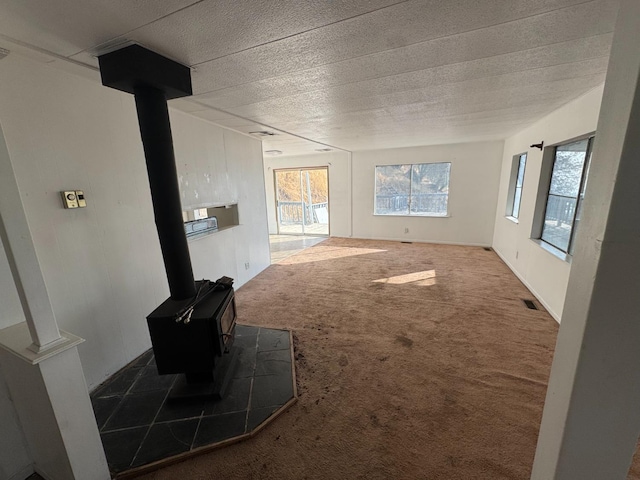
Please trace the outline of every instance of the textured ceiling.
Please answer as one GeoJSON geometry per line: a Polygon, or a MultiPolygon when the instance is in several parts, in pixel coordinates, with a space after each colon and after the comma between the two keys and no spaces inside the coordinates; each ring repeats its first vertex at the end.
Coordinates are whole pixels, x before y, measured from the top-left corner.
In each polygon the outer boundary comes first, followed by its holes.
{"type": "Polygon", "coordinates": [[[417,0],[413,1],[373,0],[310,1],[290,0],[55,0],[4,0],[0,5],[0,47],[38,52],[51,56],[77,70],[97,68],[95,55],[132,40],[193,68],[194,97],[173,101],[172,106],[245,133],[266,130],[277,134],[263,137],[264,150],[280,150],[286,155],[312,152],[325,146],[347,150],[357,150],[504,138],[603,82],[619,0],[417,0]]]}

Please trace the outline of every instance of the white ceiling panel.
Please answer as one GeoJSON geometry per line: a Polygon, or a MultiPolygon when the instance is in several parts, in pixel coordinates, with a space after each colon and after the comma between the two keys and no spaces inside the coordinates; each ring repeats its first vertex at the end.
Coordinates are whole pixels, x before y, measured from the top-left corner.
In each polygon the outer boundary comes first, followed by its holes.
{"type": "Polygon", "coordinates": [[[508,52],[612,32],[615,20],[617,0],[603,0],[584,3],[519,19],[515,14],[523,4],[532,7],[541,3],[528,0],[488,0],[481,2],[482,8],[469,8],[468,0],[456,0],[446,2],[446,8],[426,8],[425,4],[434,2],[409,2],[354,19],[274,42],[200,65],[194,77],[194,92],[201,94],[235,85],[252,82],[324,65],[326,75],[331,75],[331,64],[350,59],[349,68],[369,71],[370,78],[450,63],[486,57],[488,51],[508,52]],[[431,65],[419,65],[425,56],[431,58],[431,65]],[[438,42],[445,45],[437,50],[438,42]],[[466,31],[471,35],[459,35],[466,31]],[[379,54],[374,58],[368,58],[373,54],[379,54]],[[436,49],[435,55],[430,51],[436,49]]]}
{"type": "Polygon", "coordinates": [[[226,112],[219,111],[211,109],[202,109],[204,110],[193,111],[192,113],[193,115],[213,122],[222,125],[226,125],[225,121],[226,122],[231,122],[237,119],[238,117],[226,112]]]}
{"type": "Polygon", "coordinates": [[[111,0],[107,1],[97,0],[3,0],[0,6],[0,33],[4,36],[12,38],[66,57],[96,46],[139,27],[146,25],[197,2],[197,0],[165,0],[161,1],[147,0],[111,0]]]}
{"type": "Polygon", "coordinates": [[[398,131],[407,131],[413,129],[418,130],[442,125],[455,126],[482,124],[495,124],[502,123],[507,126],[517,123],[529,123],[536,120],[541,115],[547,112],[550,104],[555,105],[558,97],[556,97],[556,102],[549,102],[548,98],[544,106],[534,105],[509,107],[495,110],[436,117],[425,117],[415,118],[404,123],[392,121],[391,116],[387,122],[381,122],[371,125],[363,125],[357,124],[342,129],[324,128],[317,130],[310,128],[302,132],[307,136],[315,137],[328,136],[335,138],[344,135],[343,130],[347,130],[348,134],[354,136],[365,136],[374,132],[378,135],[384,136],[385,132],[398,131]]]}
{"type": "Polygon", "coordinates": [[[296,119],[302,121],[306,118],[344,112],[366,110],[420,102],[426,102],[447,99],[454,101],[468,94],[482,95],[486,92],[505,89],[515,86],[525,86],[574,79],[581,77],[602,74],[606,72],[608,57],[601,57],[580,62],[486,77],[474,78],[470,80],[434,82],[399,83],[379,94],[367,89],[341,89],[321,90],[230,109],[231,113],[252,118],[261,118],[266,115],[287,117],[290,121],[296,119]]]}
{"type": "MultiPolygon", "coordinates": [[[[305,119],[321,119],[327,124],[337,126],[344,130],[348,126],[350,121],[376,123],[390,116],[394,122],[405,121],[409,122],[414,118],[447,116],[455,114],[472,113],[477,111],[503,108],[505,103],[525,99],[529,100],[533,103],[543,103],[545,93],[567,95],[577,91],[584,92],[600,84],[604,79],[604,74],[595,74],[572,79],[532,85],[515,85],[504,88],[494,88],[489,81],[484,88],[478,87],[476,91],[466,89],[453,85],[434,88],[442,90],[438,92],[419,91],[415,92],[402,92],[396,96],[396,101],[370,109],[356,109],[352,111],[342,111],[337,107],[332,111],[323,110],[321,115],[311,108],[305,115],[293,116],[287,120],[279,120],[284,130],[294,133],[293,128],[304,125],[305,119]],[[480,110],[476,106],[479,102],[482,106],[480,110]]],[[[251,115],[260,123],[270,125],[282,117],[281,113],[265,111],[251,115]]]]}
{"type": "MultiPolygon", "coordinates": [[[[448,82],[457,82],[467,79],[498,75],[511,72],[528,70],[598,58],[606,64],[608,58],[612,37],[612,33],[501,54],[497,54],[490,50],[483,52],[489,56],[474,60],[459,61],[455,58],[448,58],[452,63],[401,73],[370,78],[369,70],[354,69],[348,68],[348,61],[343,62],[338,73],[335,63],[331,68],[331,75],[327,74],[324,67],[290,75],[282,76],[229,88],[198,96],[199,101],[225,109],[273,99],[286,100],[291,96],[323,89],[333,92],[368,92],[368,94],[380,94],[394,92],[400,84],[407,88],[416,88],[427,85],[437,85],[448,82]],[[360,76],[366,80],[357,80],[360,76]]],[[[420,65],[425,65],[423,57],[420,65]]]]}
{"type": "Polygon", "coordinates": [[[59,0],[52,2],[29,0],[7,0],[0,3],[0,44],[22,54],[32,46],[34,58],[62,69],[66,57],[74,62],[67,70],[73,73],[85,67],[92,73],[84,76],[96,82],[96,53],[131,40],[192,67],[195,97],[170,101],[172,107],[244,133],[261,130],[273,131],[276,135],[262,138],[264,150],[282,150],[284,155],[312,153],[327,145],[341,149],[354,150],[504,138],[601,83],[604,79],[619,0],[345,0],[306,2],[295,0],[117,0],[59,0]]]}
{"type": "MultiPolygon", "coordinates": [[[[109,37],[108,44],[127,41],[138,43],[184,64],[192,66],[300,33],[377,10],[398,3],[400,0],[344,0],[328,2],[302,2],[295,0],[220,0],[216,1],[194,1],[192,7],[183,9],[156,21],[142,24],[137,28],[121,31],[119,35],[109,37]],[[272,19],[266,23],[265,18],[272,19]]],[[[98,68],[98,63],[94,55],[95,47],[74,54],[71,59],[98,68]]]]}
{"type": "Polygon", "coordinates": [[[398,0],[344,0],[304,2],[297,0],[218,0],[198,3],[191,8],[182,11],[127,34],[127,38],[155,48],[192,66],[271,43],[286,38],[297,38],[303,33],[379,10],[394,4],[403,3],[398,0]]]}
{"type": "MultiPolygon", "coordinates": [[[[420,126],[426,123],[435,128],[439,126],[447,127],[456,116],[478,114],[479,118],[475,123],[480,128],[486,121],[483,116],[497,114],[491,119],[495,123],[502,121],[507,125],[517,121],[512,114],[502,119],[509,112],[520,110],[520,118],[527,122],[532,122],[575,97],[568,90],[570,86],[546,84],[535,91],[523,94],[523,89],[515,88],[505,92],[488,94],[483,97],[466,97],[466,102],[454,103],[441,102],[430,105],[426,114],[424,104],[416,104],[370,112],[366,114],[367,122],[362,122],[357,119],[366,117],[363,113],[343,115],[333,120],[330,125],[342,125],[338,128],[328,127],[315,128],[315,133],[311,138],[352,150],[354,145],[349,141],[349,136],[385,137],[387,132],[397,129],[407,132],[420,129],[420,126]]],[[[588,90],[598,85],[600,79],[594,78],[583,82],[580,86],[588,90]]]]}
{"type": "Polygon", "coordinates": [[[189,113],[195,112],[203,110],[210,110],[210,108],[195,101],[191,97],[182,98],[174,99],[168,101],[168,105],[171,107],[184,112],[189,113]]]}

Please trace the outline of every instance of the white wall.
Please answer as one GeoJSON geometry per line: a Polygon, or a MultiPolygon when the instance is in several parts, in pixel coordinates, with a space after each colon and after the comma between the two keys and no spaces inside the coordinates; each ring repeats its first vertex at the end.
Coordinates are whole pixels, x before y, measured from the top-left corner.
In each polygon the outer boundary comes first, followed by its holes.
{"type": "Polygon", "coordinates": [[[364,238],[491,246],[501,159],[503,150],[503,142],[498,141],[367,151],[353,153],[353,237],[364,238]],[[375,166],[388,164],[429,163],[432,162],[451,162],[449,205],[449,218],[409,216],[373,216],[375,166]],[[409,228],[409,233],[405,233],[405,228],[409,228]]]}
{"type": "Polygon", "coordinates": [[[552,254],[530,239],[543,154],[539,149],[528,147],[532,144],[544,141],[546,145],[553,145],[595,131],[601,102],[603,89],[599,87],[555,111],[526,129],[507,139],[505,144],[496,214],[493,248],[545,306],[554,318],[560,322],[570,271],[570,263],[552,254]],[[515,223],[505,218],[505,213],[511,166],[513,156],[524,152],[528,153],[519,219],[519,223],[515,223]]]}
{"type": "MultiPolygon", "coordinates": [[[[74,76],[13,54],[2,60],[0,71],[0,118],[38,256],[59,326],[88,340],[79,349],[88,387],[93,387],[151,346],[145,318],[169,294],[154,223],[146,170],[133,97],[101,86],[98,82],[74,76]],[[66,189],[84,189],[88,204],[86,209],[63,210],[58,192],[66,189]]],[[[239,202],[240,226],[191,244],[195,274],[199,277],[216,278],[221,275],[233,276],[238,286],[269,264],[268,245],[260,141],[229,131],[182,113],[171,111],[177,158],[183,179],[193,177],[202,203],[239,202]],[[244,270],[244,262],[250,262],[250,270],[244,270]]],[[[13,306],[7,306],[0,304],[0,322],[4,326],[20,321],[13,306]]],[[[195,195],[183,184],[185,205],[195,205],[195,195]]],[[[9,284],[6,267],[0,262],[0,285],[9,284]]]]}
{"type": "Polygon", "coordinates": [[[205,278],[214,280],[224,275],[234,279],[237,288],[259,273],[270,264],[270,257],[263,176],[261,142],[246,135],[217,127],[182,112],[171,111],[176,160],[184,210],[237,203],[240,225],[205,236],[188,239],[195,279],[205,278]]]}
{"type": "Polygon", "coordinates": [[[274,170],[288,168],[321,167],[327,166],[329,172],[330,230],[330,236],[347,237],[351,236],[351,201],[350,168],[350,154],[342,151],[334,151],[321,154],[281,157],[264,157],[264,174],[267,202],[269,229],[269,234],[277,234],[277,227],[275,197],[274,170]]]}

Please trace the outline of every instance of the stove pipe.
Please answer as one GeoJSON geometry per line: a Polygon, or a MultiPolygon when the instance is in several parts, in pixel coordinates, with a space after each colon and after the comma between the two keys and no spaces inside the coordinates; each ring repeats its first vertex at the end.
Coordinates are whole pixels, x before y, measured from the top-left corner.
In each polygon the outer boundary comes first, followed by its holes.
{"type": "Polygon", "coordinates": [[[186,300],[196,296],[194,277],[184,227],[175,159],[167,103],[168,99],[191,95],[191,80],[189,68],[168,59],[138,45],[131,46],[100,56],[99,61],[103,85],[134,94],[140,130],[144,149],[156,224],[172,300],[186,300]]]}
{"type": "Polygon", "coordinates": [[[152,87],[136,87],[134,91],[139,125],[144,149],[156,224],[172,299],[181,300],[194,297],[196,293],[193,272],[184,227],[175,159],[167,103],[164,92],[152,87]]]}

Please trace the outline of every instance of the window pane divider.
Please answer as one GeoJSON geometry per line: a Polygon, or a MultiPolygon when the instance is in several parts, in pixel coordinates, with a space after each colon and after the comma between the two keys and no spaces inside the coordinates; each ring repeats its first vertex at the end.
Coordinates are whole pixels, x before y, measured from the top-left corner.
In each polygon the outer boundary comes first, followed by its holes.
{"type": "Polygon", "coordinates": [[[562,198],[573,199],[577,199],[579,195],[577,196],[561,195],[552,193],[553,192],[549,192],[549,195],[552,196],[562,198]]]}

